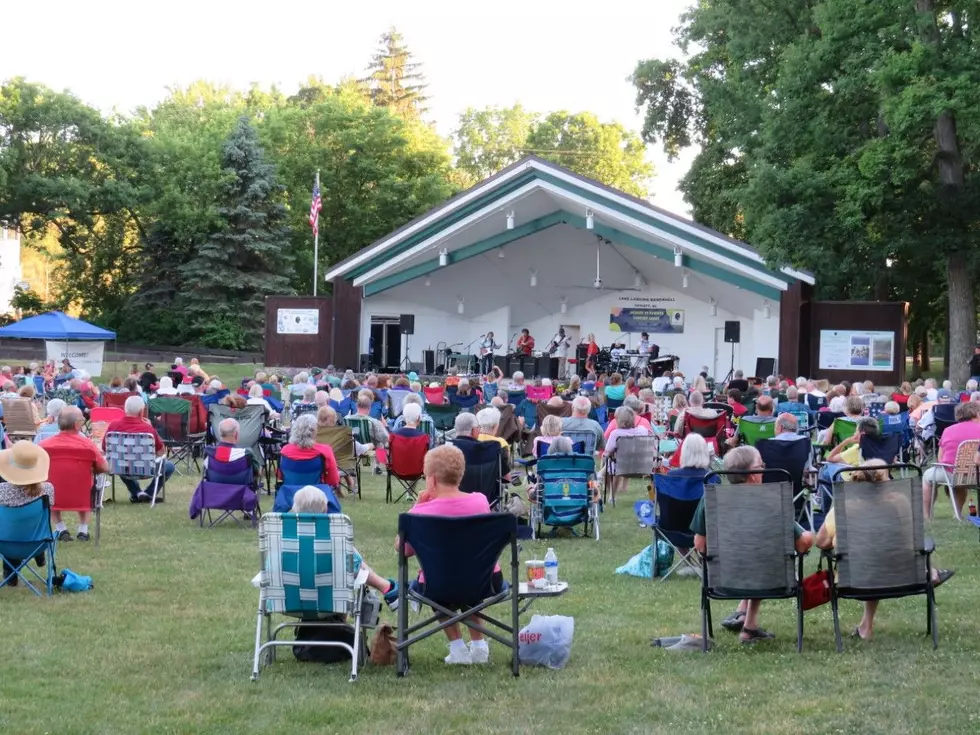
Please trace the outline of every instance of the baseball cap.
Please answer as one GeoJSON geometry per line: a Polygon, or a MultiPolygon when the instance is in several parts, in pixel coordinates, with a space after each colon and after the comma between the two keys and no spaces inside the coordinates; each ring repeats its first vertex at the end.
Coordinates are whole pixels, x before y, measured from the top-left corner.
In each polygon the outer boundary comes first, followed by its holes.
{"type": "Polygon", "coordinates": [[[946,400],[946,401],[951,400],[952,396],[950,391],[944,388],[937,391],[937,399],[941,401],[946,400]]]}
{"type": "Polygon", "coordinates": [[[408,373],[407,378],[411,381],[418,381],[418,376],[417,372],[413,371],[408,373]]]}

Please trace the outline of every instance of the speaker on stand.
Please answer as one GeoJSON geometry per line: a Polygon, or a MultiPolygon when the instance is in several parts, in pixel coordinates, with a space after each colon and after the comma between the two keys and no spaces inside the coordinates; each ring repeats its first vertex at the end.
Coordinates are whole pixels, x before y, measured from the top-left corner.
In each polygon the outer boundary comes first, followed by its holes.
{"type": "Polygon", "coordinates": [[[731,360],[730,369],[722,384],[727,384],[732,378],[734,374],[734,366],[735,344],[740,343],[740,321],[734,320],[724,322],[724,341],[732,345],[731,350],[731,360]]]}
{"type": "Polygon", "coordinates": [[[414,334],[414,314],[401,314],[399,320],[400,334],[405,335],[405,354],[399,368],[403,372],[412,372],[412,367],[409,356],[410,354],[409,340],[411,335],[414,334]]]}
{"type": "Polygon", "coordinates": [[[435,351],[430,349],[422,351],[423,359],[423,367],[422,372],[426,375],[431,375],[435,373],[435,351]]]}

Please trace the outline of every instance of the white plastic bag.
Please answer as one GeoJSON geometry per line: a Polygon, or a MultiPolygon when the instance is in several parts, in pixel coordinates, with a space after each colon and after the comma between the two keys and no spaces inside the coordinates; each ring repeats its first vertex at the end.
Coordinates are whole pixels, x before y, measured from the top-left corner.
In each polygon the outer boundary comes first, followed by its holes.
{"type": "Polygon", "coordinates": [[[574,618],[566,616],[547,616],[535,614],[519,634],[519,659],[522,664],[545,666],[552,669],[562,669],[570,658],[574,632],[574,618]]]}

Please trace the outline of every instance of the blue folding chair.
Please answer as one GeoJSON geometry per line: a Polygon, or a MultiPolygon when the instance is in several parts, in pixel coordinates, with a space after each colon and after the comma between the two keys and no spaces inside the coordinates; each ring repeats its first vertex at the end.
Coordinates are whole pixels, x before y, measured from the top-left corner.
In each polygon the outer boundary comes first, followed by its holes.
{"type": "Polygon", "coordinates": [[[316,485],[320,483],[323,475],[324,467],[323,457],[319,456],[313,458],[301,460],[293,459],[282,456],[280,460],[280,469],[282,476],[283,484],[294,485],[316,485]]]}
{"type": "Polygon", "coordinates": [[[199,518],[199,524],[202,528],[206,517],[209,529],[230,518],[238,525],[245,526],[247,521],[252,527],[257,526],[261,511],[258,502],[258,494],[259,486],[248,457],[244,456],[230,461],[220,461],[209,451],[202,479],[195,490],[190,504],[189,513],[191,519],[199,518]],[[222,511],[221,515],[213,520],[211,514],[212,510],[222,511]],[[241,512],[244,518],[240,519],[234,513],[241,512]]]}
{"type": "Polygon", "coordinates": [[[22,580],[37,596],[41,596],[40,590],[32,583],[31,578],[43,584],[48,595],[52,595],[55,571],[55,553],[56,545],[50,522],[50,506],[47,496],[42,496],[31,502],[18,507],[0,506],[0,562],[4,571],[0,588],[17,579],[22,580]],[[44,563],[46,572],[38,571],[44,563]]]}
{"type": "Polygon", "coordinates": [[[705,470],[694,470],[652,475],[653,482],[656,492],[657,513],[652,519],[654,550],[658,540],[663,540],[674,549],[675,563],[662,575],[661,580],[665,581],[671,574],[682,566],[686,566],[700,574],[700,561],[694,548],[694,535],[690,530],[691,523],[698,505],[704,494],[704,482],[705,470]]]}
{"type": "Polygon", "coordinates": [[[569,528],[574,534],[574,527],[582,524],[584,537],[593,533],[597,542],[600,537],[598,514],[598,503],[594,501],[590,482],[595,478],[595,460],[591,454],[545,454],[539,458],[537,467],[538,487],[529,522],[535,537],[540,536],[542,526],[550,527],[554,535],[560,527],[569,528]]]}
{"type": "Polygon", "coordinates": [[[511,649],[511,671],[515,677],[519,675],[519,598],[517,517],[509,513],[497,513],[460,517],[427,516],[404,513],[399,516],[399,594],[397,642],[397,675],[402,678],[409,669],[408,648],[454,624],[462,623],[511,649]],[[510,547],[510,581],[496,586],[494,570],[501,553],[510,547]],[[424,583],[414,582],[409,586],[407,548],[413,550],[425,575],[424,583]],[[408,618],[410,600],[431,607],[435,614],[410,626],[408,618]],[[505,623],[488,615],[485,609],[501,602],[509,602],[509,621],[505,623]]]}

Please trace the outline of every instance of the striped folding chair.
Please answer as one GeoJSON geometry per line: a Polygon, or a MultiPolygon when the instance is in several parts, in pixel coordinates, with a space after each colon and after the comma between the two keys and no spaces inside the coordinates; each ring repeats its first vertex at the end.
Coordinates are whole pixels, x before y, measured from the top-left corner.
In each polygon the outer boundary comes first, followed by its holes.
{"type": "Polygon", "coordinates": [[[365,641],[362,629],[375,623],[362,618],[365,572],[361,572],[360,558],[353,546],[353,527],[349,517],[342,514],[315,514],[269,513],[262,516],[259,531],[260,568],[258,610],[251,681],[258,680],[263,653],[268,651],[268,663],[274,662],[276,646],[296,646],[296,640],[278,640],[279,631],[288,628],[344,628],[353,631],[353,645],[340,641],[304,641],[304,645],[319,647],[340,647],[351,655],[350,683],[356,681],[359,665],[365,653],[365,641]],[[295,618],[272,627],[273,614],[295,618]],[[353,616],[353,624],[346,623],[347,616],[353,616]],[[263,620],[265,624],[265,638],[263,642],[263,620]]]}
{"type": "Polygon", "coordinates": [[[165,457],[156,455],[155,440],[153,435],[144,433],[133,433],[111,432],[105,435],[106,458],[109,464],[112,481],[111,491],[113,503],[115,500],[115,479],[116,475],[140,478],[153,478],[153,488],[151,507],[155,506],[158,496],[163,501],[165,484],[164,471],[165,457]]]}

